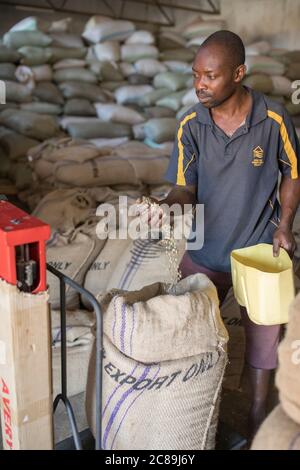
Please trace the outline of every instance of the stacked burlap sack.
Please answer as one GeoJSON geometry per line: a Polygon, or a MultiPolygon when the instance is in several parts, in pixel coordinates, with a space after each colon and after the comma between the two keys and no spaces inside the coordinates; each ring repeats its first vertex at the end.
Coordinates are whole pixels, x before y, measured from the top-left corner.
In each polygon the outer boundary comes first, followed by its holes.
{"type": "MultiPolygon", "coordinates": [[[[105,352],[103,368],[102,448],[118,450],[125,449],[187,449],[213,449],[215,445],[215,438],[218,416],[221,386],[227,361],[226,346],[228,335],[220,316],[216,289],[205,275],[196,274],[180,282],[170,291],[164,284],[156,283],[137,291],[130,292],[114,290],[98,298],[104,315],[104,346],[105,352]]],[[[86,400],[86,408],[89,424],[94,433],[96,414],[100,411],[95,408],[95,365],[96,353],[94,345],[89,367],[86,400]]]]}
{"type": "MultiPolygon", "coordinates": [[[[92,332],[92,328],[95,323],[94,313],[82,310],[66,310],[66,336],[68,356],[68,395],[72,396],[82,392],[86,387],[88,365],[94,337],[92,332]]],[[[61,340],[60,317],[60,311],[56,310],[51,310],[52,344],[52,362],[53,384],[53,395],[54,397],[61,392],[61,340]]]]}
{"type": "Polygon", "coordinates": [[[300,293],[292,303],[289,310],[289,321],[284,338],[279,347],[279,367],[276,376],[276,384],[279,390],[280,403],[267,418],[260,428],[254,440],[252,447],[253,450],[300,450],[300,293]]]}

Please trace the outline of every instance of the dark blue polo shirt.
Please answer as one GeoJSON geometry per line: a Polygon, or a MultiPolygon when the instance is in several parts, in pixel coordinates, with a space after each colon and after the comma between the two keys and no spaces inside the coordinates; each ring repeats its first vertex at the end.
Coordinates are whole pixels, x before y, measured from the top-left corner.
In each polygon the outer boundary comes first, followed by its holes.
{"type": "Polygon", "coordinates": [[[293,125],[289,116],[284,108],[264,95],[249,89],[253,100],[252,108],[244,125],[237,129],[230,138],[215,124],[208,109],[199,103],[191,108],[183,117],[179,125],[174,147],[166,175],[167,180],[180,186],[197,185],[197,202],[204,204],[204,245],[199,251],[189,250],[192,261],[217,271],[230,272],[230,254],[232,250],[261,243],[272,243],[273,234],[280,221],[280,209],[277,194],[279,172],[291,178],[298,178],[300,150],[299,142],[293,125]]]}

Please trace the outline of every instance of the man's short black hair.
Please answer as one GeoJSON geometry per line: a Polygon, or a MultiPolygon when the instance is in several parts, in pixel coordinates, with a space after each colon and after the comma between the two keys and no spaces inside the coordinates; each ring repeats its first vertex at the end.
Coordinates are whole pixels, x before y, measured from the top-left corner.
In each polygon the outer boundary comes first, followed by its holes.
{"type": "Polygon", "coordinates": [[[243,43],[240,37],[236,34],[230,31],[226,30],[220,30],[210,35],[202,44],[199,49],[199,52],[203,47],[214,46],[221,46],[225,53],[227,57],[226,58],[233,67],[237,67],[245,63],[245,48],[243,43]]]}

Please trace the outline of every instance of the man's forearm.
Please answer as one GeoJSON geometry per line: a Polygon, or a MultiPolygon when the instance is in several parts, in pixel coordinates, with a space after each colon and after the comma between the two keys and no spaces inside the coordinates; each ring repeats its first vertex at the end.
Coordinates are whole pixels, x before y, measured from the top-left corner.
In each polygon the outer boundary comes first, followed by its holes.
{"type": "Polygon", "coordinates": [[[188,187],[182,187],[175,186],[170,192],[166,198],[160,201],[159,202],[160,205],[165,204],[169,206],[171,206],[174,204],[179,204],[183,209],[185,204],[191,205],[195,205],[196,203],[195,188],[190,186],[188,187]]]}
{"type": "Polygon", "coordinates": [[[287,177],[283,177],[280,187],[281,218],[279,227],[291,229],[292,227],[295,215],[300,202],[300,178],[296,179],[291,179],[287,177]]]}

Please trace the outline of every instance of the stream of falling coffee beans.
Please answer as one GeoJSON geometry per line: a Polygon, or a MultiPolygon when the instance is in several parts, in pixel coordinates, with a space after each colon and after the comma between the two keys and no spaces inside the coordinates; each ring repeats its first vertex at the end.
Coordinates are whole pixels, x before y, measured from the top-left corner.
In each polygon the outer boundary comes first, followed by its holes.
{"type": "MultiPolygon", "coordinates": [[[[165,248],[168,259],[168,266],[170,274],[171,282],[168,289],[171,289],[181,278],[181,273],[179,269],[179,254],[177,245],[174,236],[174,228],[169,224],[163,223],[162,228],[161,226],[162,239],[159,243],[165,248]]],[[[149,197],[143,196],[142,200],[142,204],[147,204],[149,208],[153,207],[158,208],[160,205],[152,201],[149,197]]]]}

